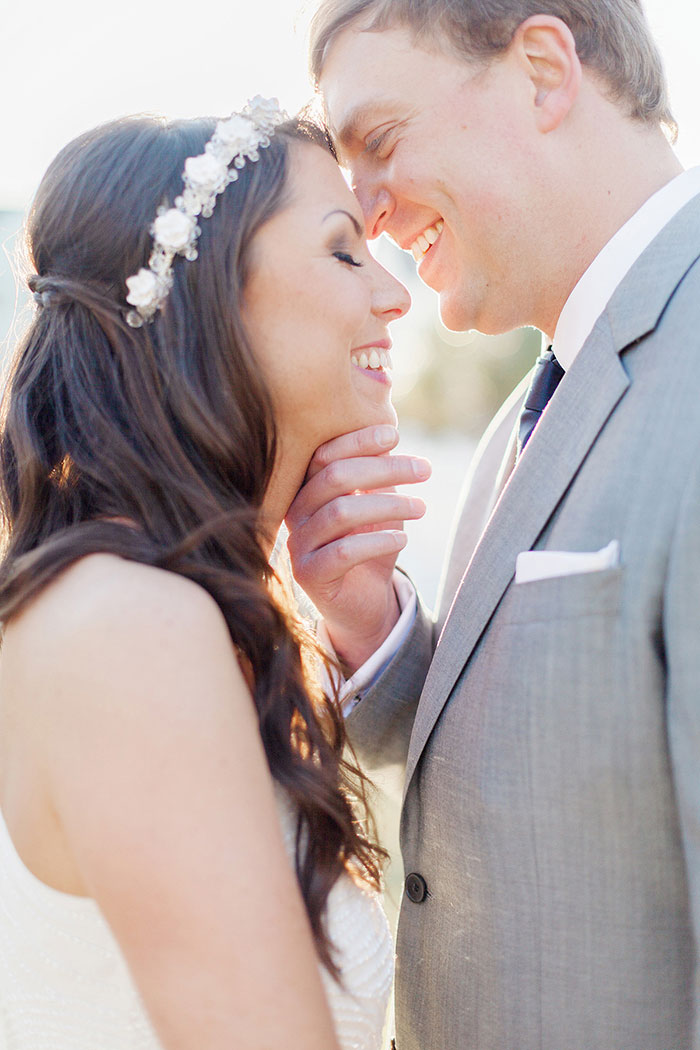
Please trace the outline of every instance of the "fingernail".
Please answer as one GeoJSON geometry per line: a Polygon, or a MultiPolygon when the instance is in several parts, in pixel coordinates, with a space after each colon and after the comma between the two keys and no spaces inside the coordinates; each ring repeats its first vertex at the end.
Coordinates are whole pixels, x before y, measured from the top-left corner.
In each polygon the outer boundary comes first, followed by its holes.
{"type": "Polygon", "coordinates": [[[414,458],[412,463],[414,475],[419,480],[425,480],[430,477],[432,470],[431,465],[428,460],[419,458],[414,458]]]}
{"type": "Polygon", "coordinates": [[[380,447],[387,448],[391,447],[395,444],[397,436],[397,432],[395,428],[389,425],[384,425],[376,427],[374,433],[374,438],[376,442],[380,447]]]}
{"type": "Polygon", "coordinates": [[[412,514],[418,514],[422,515],[426,511],[426,506],[423,500],[418,498],[411,498],[409,502],[410,510],[412,514]]]}
{"type": "Polygon", "coordinates": [[[401,549],[406,545],[407,541],[407,536],[405,532],[396,530],[398,531],[392,531],[392,535],[397,547],[397,548],[401,549]]]}

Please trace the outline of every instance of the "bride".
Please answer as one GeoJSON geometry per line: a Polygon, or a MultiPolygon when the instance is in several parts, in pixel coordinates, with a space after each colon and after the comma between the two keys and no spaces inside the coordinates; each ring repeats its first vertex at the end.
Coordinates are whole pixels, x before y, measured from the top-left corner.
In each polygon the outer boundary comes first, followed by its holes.
{"type": "MultiPolygon", "coordinates": [[[[359,209],[320,131],[258,98],[227,121],[164,122],[138,117],[105,125],[69,144],[50,166],[33,205],[28,232],[37,313],[14,358],[3,409],[0,448],[4,550],[0,573],[0,617],[4,624],[0,681],[0,1047],[7,1050],[264,1050],[372,1050],[378,1046],[392,973],[392,945],[378,898],[379,858],[354,815],[341,716],[313,682],[317,661],[268,564],[274,538],[318,445],[346,431],[395,423],[387,367],[387,325],[408,309],[407,292],[368,254],[359,209]]],[[[392,561],[406,537],[389,529],[366,536],[374,552],[392,561]]],[[[399,494],[390,498],[393,519],[416,516],[399,494]]]]}

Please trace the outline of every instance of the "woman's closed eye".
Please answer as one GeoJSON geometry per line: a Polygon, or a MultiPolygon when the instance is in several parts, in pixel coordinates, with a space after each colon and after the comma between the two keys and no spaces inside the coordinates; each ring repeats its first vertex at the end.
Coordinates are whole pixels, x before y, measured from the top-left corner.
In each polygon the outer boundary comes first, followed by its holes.
{"type": "Polygon", "coordinates": [[[361,267],[363,263],[354,259],[352,255],[347,252],[338,250],[333,253],[334,257],[343,263],[356,267],[361,267]]]}

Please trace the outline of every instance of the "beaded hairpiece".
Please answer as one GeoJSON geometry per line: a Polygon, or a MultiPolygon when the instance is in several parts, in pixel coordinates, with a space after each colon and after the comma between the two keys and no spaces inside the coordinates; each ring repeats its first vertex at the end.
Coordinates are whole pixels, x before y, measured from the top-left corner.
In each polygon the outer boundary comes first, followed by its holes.
{"type": "Polygon", "coordinates": [[[192,262],[198,255],[196,243],[201,231],[196,219],[211,217],[217,197],[232,182],[237,180],[239,171],[247,161],[254,162],[260,158],[259,149],[268,147],[275,128],[287,119],[276,99],[267,99],[257,96],[248,102],[244,109],[217,123],[213,136],[207,143],[203,154],[186,158],[182,177],[184,186],[182,194],[175,199],[173,207],[161,206],[150,229],[154,245],[147,265],[126,280],[128,291],[126,301],[134,308],[127,313],[126,320],[133,327],[141,327],[144,322],[151,322],[165,301],[173,284],[172,264],[177,254],[192,262]]]}

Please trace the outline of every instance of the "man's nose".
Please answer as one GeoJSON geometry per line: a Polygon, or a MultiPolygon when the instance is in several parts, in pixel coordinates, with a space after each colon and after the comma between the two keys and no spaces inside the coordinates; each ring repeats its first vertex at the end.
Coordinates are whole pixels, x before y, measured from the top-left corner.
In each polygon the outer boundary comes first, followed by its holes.
{"type": "Polygon", "coordinates": [[[391,195],[384,186],[370,178],[358,177],[353,183],[353,189],[358,199],[364,216],[366,236],[369,240],[375,239],[383,232],[395,209],[395,204],[391,195]]]}

